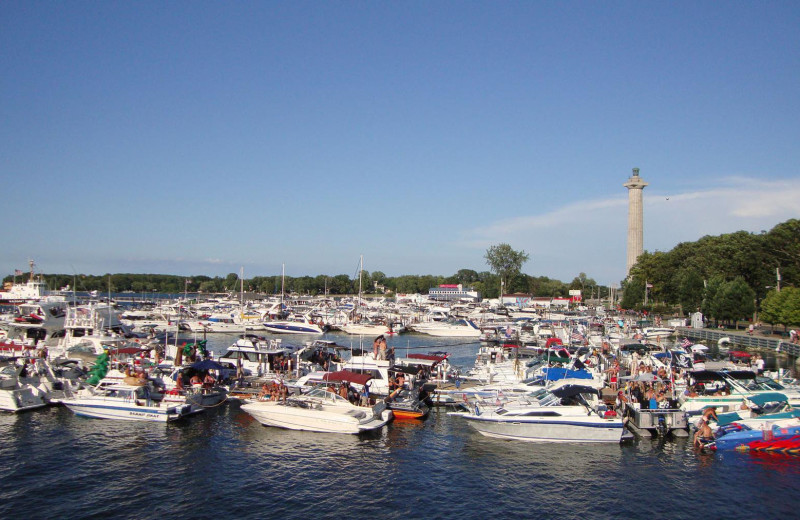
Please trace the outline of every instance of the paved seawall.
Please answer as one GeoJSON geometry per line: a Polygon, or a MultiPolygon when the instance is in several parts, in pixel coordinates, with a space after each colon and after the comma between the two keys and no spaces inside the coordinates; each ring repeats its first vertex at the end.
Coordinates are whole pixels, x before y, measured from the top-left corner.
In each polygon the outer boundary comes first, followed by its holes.
{"type": "Polygon", "coordinates": [[[760,349],[765,349],[788,354],[795,357],[800,357],[800,344],[793,344],[778,338],[762,336],[756,333],[751,336],[745,332],[738,332],[725,330],[709,329],[699,329],[687,327],[677,327],[676,331],[679,336],[685,336],[692,340],[706,340],[716,342],[722,338],[729,338],[732,344],[739,346],[760,349]]]}

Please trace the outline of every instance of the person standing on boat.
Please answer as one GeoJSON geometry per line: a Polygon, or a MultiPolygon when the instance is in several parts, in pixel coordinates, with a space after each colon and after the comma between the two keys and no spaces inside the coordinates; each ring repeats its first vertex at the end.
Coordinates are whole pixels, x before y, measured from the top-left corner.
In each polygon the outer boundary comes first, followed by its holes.
{"type": "Polygon", "coordinates": [[[378,359],[379,351],[381,343],[382,338],[384,337],[382,335],[377,337],[376,337],[373,343],[373,357],[376,361],[378,359]]]}
{"type": "Polygon", "coordinates": [[[757,355],[757,358],[755,363],[756,371],[757,375],[762,375],[764,371],[765,367],[765,362],[763,358],[759,355],[757,355]]]}
{"type": "Polygon", "coordinates": [[[387,358],[387,343],[384,337],[380,336],[379,350],[378,355],[378,359],[381,360],[386,360],[387,358]]]}

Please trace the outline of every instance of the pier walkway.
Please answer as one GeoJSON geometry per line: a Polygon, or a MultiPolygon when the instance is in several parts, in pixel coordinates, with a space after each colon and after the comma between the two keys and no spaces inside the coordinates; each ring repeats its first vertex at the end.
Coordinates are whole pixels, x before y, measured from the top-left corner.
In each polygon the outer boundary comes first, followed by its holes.
{"type": "Polygon", "coordinates": [[[793,344],[778,337],[770,336],[764,336],[756,333],[751,336],[745,331],[740,332],[727,330],[709,329],[708,328],[700,329],[685,327],[676,327],[676,334],[687,337],[692,340],[707,340],[716,343],[720,339],[725,337],[730,339],[731,343],[738,346],[760,349],[764,349],[788,354],[795,357],[800,357],[800,344],[793,344]]]}

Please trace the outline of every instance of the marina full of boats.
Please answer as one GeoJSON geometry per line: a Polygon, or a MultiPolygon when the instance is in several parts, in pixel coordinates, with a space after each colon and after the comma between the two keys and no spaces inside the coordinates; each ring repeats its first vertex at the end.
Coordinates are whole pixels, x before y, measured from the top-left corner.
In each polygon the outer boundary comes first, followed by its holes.
{"type": "Polygon", "coordinates": [[[701,450],[748,449],[796,453],[800,448],[794,427],[799,425],[800,387],[780,373],[767,374],[749,353],[731,350],[726,343],[712,346],[725,355],[712,360],[709,347],[676,340],[671,327],[647,327],[632,316],[578,312],[560,314],[514,310],[493,303],[444,305],[440,302],[375,300],[366,305],[352,301],[318,299],[271,301],[243,305],[243,301],[171,301],[125,308],[108,301],[71,302],[64,299],[33,299],[16,304],[2,322],[0,385],[0,410],[22,412],[59,404],[81,416],[100,419],[158,422],[185,420],[207,409],[234,404],[264,426],[329,433],[358,434],[389,427],[394,420],[424,420],[434,407],[447,407],[460,423],[486,437],[522,442],[593,443],[623,442],[634,437],[693,437],[701,450]],[[471,345],[475,356],[470,363],[452,364],[452,350],[471,345]],[[450,348],[424,345],[430,343],[446,341],[450,348]],[[704,421],[712,407],[716,414],[704,421]]]}

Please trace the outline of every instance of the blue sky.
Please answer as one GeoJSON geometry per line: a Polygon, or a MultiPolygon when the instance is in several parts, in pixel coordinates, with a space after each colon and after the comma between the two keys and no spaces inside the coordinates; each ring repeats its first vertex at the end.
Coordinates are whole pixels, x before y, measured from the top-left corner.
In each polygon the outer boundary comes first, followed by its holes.
{"type": "Polygon", "coordinates": [[[221,275],[244,268],[246,276],[278,274],[285,262],[287,275],[356,274],[360,254],[366,270],[390,274],[453,274],[459,269],[488,270],[483,254],[490,245],[505,242],[532,255],[522,271],[569,281],[581,271],[603,283],[618,282],[625,274],[627,192],[622,186],[635,166],[650,185],[645,191],[645,250],[668,250],[681,241],[743,229],[758,232],[800,214],[800,5],[796,2],[261,2],[3,2],[0,6],[0,167],[5,215],[0,273],[9,274],[33,257],[42,271],[69,273],[144,272],[221,275]]]}

